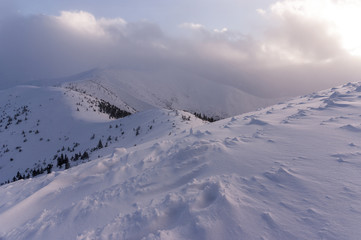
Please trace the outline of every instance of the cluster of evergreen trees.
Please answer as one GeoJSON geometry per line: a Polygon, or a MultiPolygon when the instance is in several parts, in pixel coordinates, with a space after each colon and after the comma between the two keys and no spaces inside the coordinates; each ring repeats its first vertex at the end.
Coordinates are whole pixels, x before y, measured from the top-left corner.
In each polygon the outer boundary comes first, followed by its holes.
{"type": "MultiPolygon", "coordinates": [[[[65,165],[65,169],[66,169],[70,168],[69,158],[66,154],[62,154],[58,157],[57,158],[57,167],[60,168],[64,165],[65,165]]],[[[82,155],[81,152],[77,153],[73,156],[70,159],[72,161],[78,161],[79,159],[84,160],[89,159],[89,155],[86,150],[82,155]]]]}
{"type": "Polygon", "coordinates": [[[194,115],[198,118],[202,119],[202,120],[210,122],[214,122],[216,121],[213,117],[209,117],[204,114],[199,113],[195,112],[194,111],[194,115]]]}
{"type": "MultiPolygon", "coordinates": [[[[21,123],[24,119],[26,122],[28,113],[29,112],[31,111],[28,108],[28,106],[23,106],[21,107],[13,110],[16,112],[14,116],[10,116],[10,115],[5,116],[0,119],[0,127],[3,127],[4,124],[6,124],[4,128],[7,129],[13,122],[13,120],[15,120],[15,124],[17,124],[21,123]],[[21,119],[17,119],[22,115],[25,115],[25,118],[21,119]]],[[[5,111],[2,111],[3,115],[5,115],[5,111]]]]}
{"type": "MultiPolygon", "coordinates": [[[[32,168],[34,169],[28,170],[27,169],[25,174],[22,174],[18,171],[16,175],[10,180],[4,182],[0,184],[1,185],[8,184],[8,183],[23,179],[28,179],[28,178],[37,176],[46,172],[48,174],[52,172],[53,164],[48,164],[45,168],[40,166],[32,168]]],[[[66,169],[70,168],[70,160],[73,161],[84,160],[89,159],[89,155],[87,151],[82,152],[84,153],[79,152],[74,155],[69,159],[69,157],[65,154],[61,154],[60,156],[54,155],[54,161],[56,158],[57,162],[57,167],[61,168],[64,164],[66,169]]],[[[97,147],[99,148],[103,148],[101,141],[100,140],[97,147]]],[[[79,145],[78,143],[75,143],[75,147],[79,145]]],[[[66,149],[63,147],[62,152],[66,149]]],[[[3,145],[4,148],[8,145],[3,145]]],[[[22,147],[17,147],[17,149],[19,148],[20,149],[22,147]]],[[[13,160],[12,158],[11,161],[13,160]]]]}
{"type": "Polygon", "coordinates": [[[94,152],[95,151],[103,148],[103,147],[107,147],[108,146],[108,142],[106,142],[105,146],[103,146],[103,144],[101,140],[99,140],[97,146],[92,148],[91,150],[90,148],[90,152],[94,152]]]}
{"type": "Polygon", "coordinates": [[[43,174],[46,170],[47,174],[50,174],[52,171],[53,164],[49,164],[45,167],[47,168],[42,168],[42,167],[35,169],[34,169],[29,172],[33,175],[31,176],[34,177],[38,175],[43,174]]]}
{"type": "MultiPolygon", "coordinates": [[[[0,184],[0,185],[9,184],[7,183],[18,181],[16,180],[27,179],[42,174],[46,172],[48,174],[52,172],[53,164],[48,164],[45,168],[41,167],[35,167],[29,171],[27,169],[27,174],[22,174],[18,171],[16,175],[10,180],[4,182],[0,184]]],[[[69,158],[66,154],[62,154],[59,156],[54,156],[54,161],[56,158],[57,162],[57,167],[61,168],[64,164],[66,169],[70,168],[70,165],[69,158]]],[[[84,160],[89,159],[89,154],[85,150],[81,155],[81,152],[77,153],[73,156],[70,159],[72,161],[78,161],[79,159],[84,160]]]]}
{"type": "Polygon", "coordinates": [[[65,164],[65,169],[71,168],[70,167],[69,159],[67,155],[61,154],[62,155],[58,157],[57,160],[57,167],[60,168],[65,164]]]}
{"type": "Polygon", "coordinates": [[[109,115],[109,118],[113,118],[117,119],[125,117],[129,115],[131,115],[132,114],[128,112],[120,109],[117,107],[111,104],[110,103],[103,100],[100,100],[99,105],[98,103],[99,111],[105,113],[109,115]]]}
{"type": "Polygon", "coordinates": [[[45,168],[41,167],[34,168],[27,172],[29,173],[25,174],[22,174],[18,171],[16,175],[12,179],[0,184],[1,185],[8,184],[8,183],[17,181],[23,179],[29,179],[30,177],[34,177],[38,175],[43,174],[45,171],[48,174],[52,172],[53,164],[48,164],[45,168]]]}

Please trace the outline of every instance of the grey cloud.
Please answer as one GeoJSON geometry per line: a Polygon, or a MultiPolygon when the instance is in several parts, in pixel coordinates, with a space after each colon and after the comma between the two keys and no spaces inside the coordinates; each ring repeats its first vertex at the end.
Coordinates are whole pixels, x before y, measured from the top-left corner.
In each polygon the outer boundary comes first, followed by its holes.
{"type": "Polygon", "coordinates": [[[344,82],[357,80],[361,70],[357,67],[360,62],[359,58],[349,56],[341,49],[337,38],[324,34],[325,26],[321,24],[315,24],[296,18],[268,31],[266,38],[258,40],[232,31],[216,32],[201,28],[198,33],[186,38],[170,36],[162,31],[158,25],[147,22],[126,23],[120,19],[92,19],[91,15],[84,15],[92,21],[89,26],[84,26],[84,31],[79,31],[64,23],[57,17],[40,15],[27,17],[16,15],[0,21],[0,89],[42,78],[54,78],[74,74],[96,67],[114,67],[135,72],[157,73],[156,78],[164,78],[163,81],[172,76],[171,71],[178,76],[180,72],[191,73],[217,82],[221,81],[245,91],[261,97],[275,97],[296,95],[340,84],[344,82]],[[278,49],[299,54],[312,62],[294,62],[283,59],[275,52],[263,50],[263,46],[268,44],[276,45],[278,49]]]}
{"type": "Polygon", "coordinates": [[[281,46],[288,51],[302,58],[313,60],[323,60],[332,59],[347,54],[341,47],[341,41],[340,36],[330,33],[328,23],[319,20],[307,18],[302,18],[298,16],[287,12],[282,15],[283,18],[279,26],[269,29],[267,33],[267,40],[276,45],[281,46]]]}
{"type": "Polygon", "coordinates": [[[132,25],[123,31],[111,29],[108,25],[106,31],[110,37],[104,36],[97,36],[76,31],[60,23],[57,18],[52,17],[39,15],[40,16],[20,17],[9,19],[1,29],[0,38],[0,60],[2,76],[2,81],[10,83],[11,81],[20,82],[42,78],[52,78],[71,74],[86,70],[90,68],[127,61],[132,62],[131,56],[136,57],[141,49],[143,54],[150,49],[139,41],[148,41],[156,39],[159,34],[159,29],[149,24],[136,23],[132,25]]]}

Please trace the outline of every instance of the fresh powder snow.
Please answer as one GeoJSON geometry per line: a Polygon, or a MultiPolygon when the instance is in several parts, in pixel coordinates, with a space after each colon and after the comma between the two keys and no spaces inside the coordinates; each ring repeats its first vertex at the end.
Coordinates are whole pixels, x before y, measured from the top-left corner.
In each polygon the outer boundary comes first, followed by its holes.
{"type": "Polygon", "coordinates": [[[24,105],[29,97],[16,101],[29,93],[34,99],[28,103],[28,120],[0,128],[1,143],[9,146],[9,151],[2,150],[0,173],[8,177],[5,172],[33,166],[35,159],[30,159],[28,163],[21,153],[37,154],[45,159],[46,164],[53,160],[47,157],[68,141],[78,142],[80,151],[88,150],[91,158],[81,164],[72,163],[71,169],[54,168],[51,173],[13,182],[0,187],[0,239],[7,239],[336,239],[359,239],[361,235],[361,134],[361,83],[351,83],[346,85],[308,95],[256,111],[210,123],[206,123],[185,112],[152,108],[121,119],[111,119],[92,105],[93,98],[79,106],[86,97],[71,89],[42,87],[38,88],[22,87],[2,92],[1,96],[12,94],[13,99],[6,104],[7,97],[2,97],[1,111],[7,116],[14,110],[24,105]],[[120,140],[111,140],[108,147],[90,151],[102,135],[103,145],[109,135],[120,140]],[[38,144],[38,137],[28,133],[30,128],[50,139],[49,143],[38,144]],[[56,101],[59,112],[56,119],[40,109],[40,104],[53,114],[52,101],[56,101]],[[16,148],[19,138],[23,139],[22,127],[29,141],[19,143],[24,151],[20,152],[16,148]],[[41,126],[36,126],[39,117],[41,126]]]}

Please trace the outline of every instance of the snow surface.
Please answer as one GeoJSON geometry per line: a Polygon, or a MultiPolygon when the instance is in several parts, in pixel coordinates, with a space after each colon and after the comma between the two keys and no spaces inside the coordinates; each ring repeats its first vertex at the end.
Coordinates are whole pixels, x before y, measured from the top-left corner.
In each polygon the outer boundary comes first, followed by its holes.
{"type": "MultiPolygon", "coordinates": [[[[7,239],[338,239],[359,239],[361,235],[361,184],[360,180],[361,164],[361,100],[360,83],[351,83],[343,86],[305,96],[258,111],[207,124],[196,121],[177,122],[177,132],[169,134],[168,126],[157,125],[158,131],[143,141],[138,141],[136,146],[113,143],[112,148],[103,149],[101,158],[65,170],[0,186],[0,238],[7,239]]],[[[163,113],[163,121],[177,118],[176,112],[152,109],[148,114],[155,116],[163,113]]],[[[133,115],[129,123],[141,124],[143,115],[133,115]]]]}

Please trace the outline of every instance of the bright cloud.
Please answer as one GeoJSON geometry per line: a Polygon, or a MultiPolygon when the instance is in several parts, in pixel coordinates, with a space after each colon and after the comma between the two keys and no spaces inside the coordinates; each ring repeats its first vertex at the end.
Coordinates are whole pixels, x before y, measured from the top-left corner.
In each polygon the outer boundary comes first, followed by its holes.
{"type": "Polygon", "coordinates": [[[289,0],[285,1],[280,1],[272,5],[270,9],[270,13],[278,17],[283,21],[291,20],[296,18],[310,23],[323,24],[323,34],[327,35],[330,37],[339,37],[341,42],[341,46],[350,53],[356,55],[361,55],[361,33],[358,26],[361,21],[361,2],[356,0],[316,0],[318,1],[310,0],[289,0]]]}
{"type": "Polygon", "coordinates": [[[62,11],[60,16],[52,17],[55,19],[63,26],[69,30],[73,30],[75,32],[73,33],[89,35],[89,37],[111,37],[117,33],[124,33],[124,29],[126,28],[126,21],[120,18],[113,19],[109,19],[103,18],[97,19],[91,14],[87,12],[81,11],[76,12],[62,11]]]}
{"type": "Polygon", "coordinates": [[[103,35],[105,34],[103,30],[93,15],[89,13],[81,11],[79,12],[73,12],[63,11],[60,16],[56,17],[55,18],[62,24],[69,28],[79,32],[88,34],[97,35],[103,35]]]}

